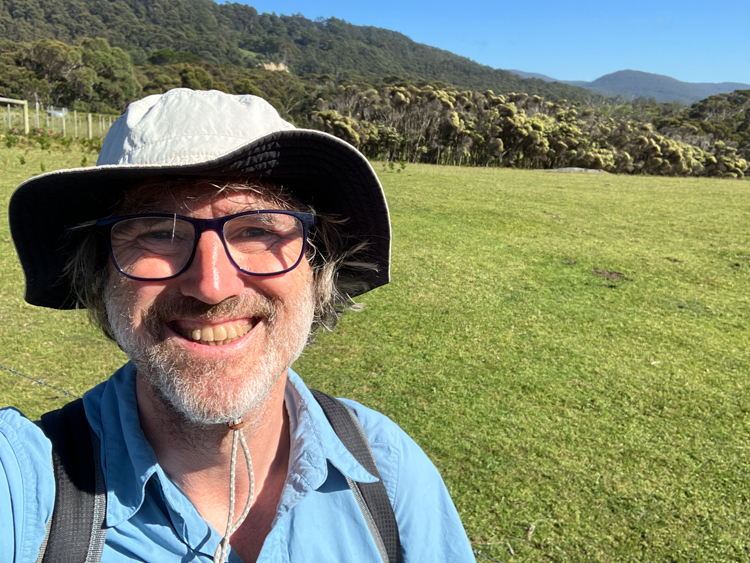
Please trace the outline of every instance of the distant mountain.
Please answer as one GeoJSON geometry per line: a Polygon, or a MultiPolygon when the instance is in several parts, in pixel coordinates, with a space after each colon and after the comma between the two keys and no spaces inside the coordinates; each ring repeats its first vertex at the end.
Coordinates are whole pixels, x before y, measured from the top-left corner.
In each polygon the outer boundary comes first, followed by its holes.
{"type": "Polygon", "coordinates": [[[511,72],[523,77],[533,77],[552,82],[557,81],[573,86],[583,87],[606,96],[615,96],[619,95],[627,99],[643,98],[654,98],[659,102],[679,101],[687,104],[691,104],[715,94],[730,93],[736,90],[743,90],[750,89],[750,84],[734,83],[729,82],[721,83],[695,83],[683,82],[667,76],[631,70],[624,70],[605,75],[591,82],[583,81],[559,80],[540,74],[512,70],[511,72]]]}
{"type": "Polygon", "coordinates": [[[723,93],[730,93],[739,89],[743,90],[750,89],[750,84],[734,83],[693,83],[683,82],[667,76],[631,70],[623,70],[603,76],[592,82],[570,81],[565,82],[571,85],[584,87],[601,94],[608,95],[620,95],[626,98],[636,98],[640,97],[653,98],[660,102],[677,101],[687,103],[693,103],[713,95],[723,93]]]}

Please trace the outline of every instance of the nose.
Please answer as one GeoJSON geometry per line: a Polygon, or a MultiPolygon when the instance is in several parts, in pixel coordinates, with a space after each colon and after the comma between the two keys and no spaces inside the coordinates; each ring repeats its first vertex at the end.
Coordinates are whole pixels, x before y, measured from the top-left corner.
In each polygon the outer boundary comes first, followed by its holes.
{"type": "Polygon", "coordinates": [[[187,271],[179,277],[180,289],[183,295],[193,297],[208,304],[217,304],[229,298],[240,294],[244,288],[243,274],[231,263],[219,236],[215,231],[207,230],[202,233],[197,246],[193,261],[187,271]]]}

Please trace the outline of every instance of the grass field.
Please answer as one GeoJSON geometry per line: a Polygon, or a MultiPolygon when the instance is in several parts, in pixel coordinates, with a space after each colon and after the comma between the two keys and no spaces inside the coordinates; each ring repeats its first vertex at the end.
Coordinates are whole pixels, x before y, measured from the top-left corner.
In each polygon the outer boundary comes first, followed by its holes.
{"type": "MultiPolygon", "coordinates": [[[[416,439],[440,467],[476,550],[502,561],[747,561],[750,557],[750,406],[748,324],[750,317],[750,183],[744,182],[417,166],[410,165],[402,172],[381,172],[393,216],[394,241],[393,283],[362,297],[366,310],[345,317],[336,333],[323,334],[294,366],[310,385],[338,395],[352,397],[391,416],[416,439]]],[[[119,351],[88,326],[84,313],[46,311],[23,304],[21,274],[9,239],[6,210],[12,188],[38,170],[79,165],[84,153],[27,152],[1,149],[0,162],[0,363],[79,394],[108,375],[123,359],[119,351]]],[[[65,397],[0,369],[0,403],[19,406],[32,417],[64,403],[65,397]]]]}

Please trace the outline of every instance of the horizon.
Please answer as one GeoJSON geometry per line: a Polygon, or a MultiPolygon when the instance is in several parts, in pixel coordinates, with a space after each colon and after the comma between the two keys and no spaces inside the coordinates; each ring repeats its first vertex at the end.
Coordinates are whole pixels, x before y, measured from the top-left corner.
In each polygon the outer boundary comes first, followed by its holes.
{"type": "MultiPolygon", "coordinates": [[[[529,22],[529,9],[517,2],[500,2],[488,3],[472,0],[462,3],[460,9],[444,0],[429,3],[384,1],[376,4],[290,0],[240,0],[260,12],[284,15],[300,14],[311,20],[334,17],[355,25],[380,27],[401,33],[417,42],[448,51],[494,68],[542,74],[560,80],[593,81],[602,76],[622,70],[633,70],[662,75],[689,83],[719,83],[726,82],[750,84],[750,65],[742,59],[746,46],[741,35],[726,32],[726,18],[705,18],[705,4],[694,1],[661,0],[657,3],[640,0],[624,5],[606,5],[590,0],[578,1],[574,8],[547,0],[536,3],[533,12],[534,20],[529,22]]],[[[732,14],[731,21],[750,21],[750,1],[730,0],[722,5],[722,12],[732,14]]]]}

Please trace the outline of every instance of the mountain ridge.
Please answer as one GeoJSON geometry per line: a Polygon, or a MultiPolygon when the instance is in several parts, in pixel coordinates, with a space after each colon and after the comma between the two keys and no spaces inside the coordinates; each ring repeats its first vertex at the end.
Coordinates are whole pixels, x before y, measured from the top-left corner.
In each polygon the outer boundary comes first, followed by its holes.
{"type": "Polygon", "coordinates": [[[541,74],[511,70],[522,77],[532,77],[547,81],[564,83],[573,86],[581,87],[606,96],[620,96],[627,99],[644,98],[654,98],[658,102],[680,102],[690,104],[701,100],[713,95],[741,90],[750,89],[750,84],[729,82],[715,83],[694,83],[681,81],[670,76],[634,70],[626,69],[604,75],[593,81],[561,80],[541,74]]]}

